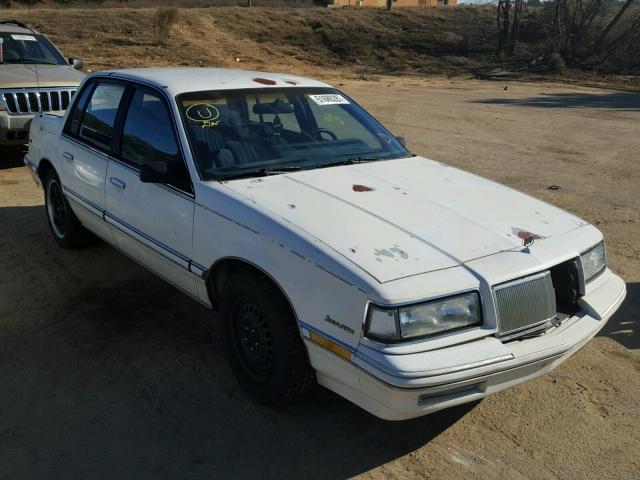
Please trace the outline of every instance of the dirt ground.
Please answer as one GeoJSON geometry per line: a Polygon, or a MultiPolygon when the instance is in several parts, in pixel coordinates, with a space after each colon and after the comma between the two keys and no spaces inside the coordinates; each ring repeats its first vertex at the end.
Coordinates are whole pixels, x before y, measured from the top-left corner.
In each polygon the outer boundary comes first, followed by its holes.
{"type": "Polygon", "coordinates": [[[606,235],[610,266],[626,280],[629,294],[623,306],[598,337],[551,374],[487,398],[483,402],[402,423],[383,422],[320,387],[301,403],[275,410],[253,404],[241,395],[221,354],[214,315],[103,243],[73,253],[56,247],[46,225],[41,192],[33,185],[27,169],[7,152],[0,152],[0,479],[257,478],[429,478],[640,479],[640,165],[640,94],[555,85],[437,79],[381,78],[370,81],[334,81],[384,122],[394,133],[405,136],[412,151],[446,162],[510,185],[576,213],[597,225],[606,235]]]}

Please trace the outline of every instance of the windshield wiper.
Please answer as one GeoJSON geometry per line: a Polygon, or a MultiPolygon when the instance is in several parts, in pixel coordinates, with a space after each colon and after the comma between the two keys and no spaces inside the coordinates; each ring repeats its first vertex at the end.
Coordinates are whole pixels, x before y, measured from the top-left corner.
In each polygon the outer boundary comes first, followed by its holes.
{"type": "Polygon", "coordinates": [[[323,168],[342,165],[351,165],[355,164],[366,163],[375,161],[380,160],[380,158],[370,157],[358,157],[352,157],[332,162],[314,165],[314,166],[310,168],[323,168]]]}
{"type": "Polygon", "coordinates": [[[216,178],[217,181],[222,181],[254,177],[261,177],[273,175],[283,174],[298,171],[303,169],[298,166],[282,166],[284,167],[264,168],[254,170],[232,173],[228,175],[225,175],[219,178],[216,178]]]}

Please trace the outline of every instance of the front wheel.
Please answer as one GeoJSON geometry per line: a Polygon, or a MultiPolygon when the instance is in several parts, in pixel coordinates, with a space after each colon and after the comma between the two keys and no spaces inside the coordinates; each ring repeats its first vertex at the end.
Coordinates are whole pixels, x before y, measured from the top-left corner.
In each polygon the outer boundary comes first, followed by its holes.
{"type": "Polygon", "coordinates": [[[286,300],[276,287],[258,274],[244,272],[231,277],[225,284],[221,297],[220,317],[222,325],[223,341],[229,363],[240,386],[249,397],[261,403],[278,403],[294,399],[302,395],[313,382],[314,374],[308,362],[307,356],[294,317],[286,300]]]}
{"type": "Polygon", "coordinates": [[[59,245],[64,248],[79,248],[86,245],[88,233],[82,226],[72,210],[66,198],[63,193],[61,182],[55,172],[51,170],[46,174],[44,182],[45,202],[46,213],[49,226],[54,238],[59,245]]]}

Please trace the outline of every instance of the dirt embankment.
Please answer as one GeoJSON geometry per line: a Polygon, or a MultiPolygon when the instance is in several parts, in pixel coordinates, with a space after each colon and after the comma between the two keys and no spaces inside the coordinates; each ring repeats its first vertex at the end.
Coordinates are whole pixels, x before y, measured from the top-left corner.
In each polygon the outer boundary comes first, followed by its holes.
{"type": "MultiPolygon", "coordinates": [[[[380,74],[434,74],[463,75],[502,66],[495,54],[495,10],[490,7],[428,8],[399,8],[389,12],[377,9],[267,8],[214,7],[210,8],[181,8],[167,45],[158,45],[153,34],[153,18],[156,8],[56,9],[7,10],[2,16],[28,22],[47,34],[66,55],[84,58],[87,70],[149,66],[187,65],[216,66],[304,72],[321,76],[330,71],[352,78],[364,78],[380,74]]],[[[524,58],[533,58],[549,43],[539,15],[533,15],[523,25],[519,50],[524,58]]],[[[575,80],[640,89],[639,76],[605,76],[577,71],[569,71],[564,75],[547,74],[544,78],[575,80]]]]}

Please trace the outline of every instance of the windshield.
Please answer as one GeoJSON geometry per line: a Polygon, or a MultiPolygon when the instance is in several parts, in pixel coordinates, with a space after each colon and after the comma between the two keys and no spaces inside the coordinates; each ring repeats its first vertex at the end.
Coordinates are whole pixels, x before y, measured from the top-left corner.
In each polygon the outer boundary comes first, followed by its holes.
{"type": "Polygon", "coordinates": [[[195,92],[179,95],[177,101],[197,165],[204,180],[217,180],[256,175],[275,174],[293,170],[319,168],[337,164],[380,160],[404,157],[410,155],[397,139],[365,111],[344,94],[329,88],[292,88],[278,89],[254,89],[195,92]]]}
{"type": "Polygon", "coordinates": [[[64,58],[55,48],[48,39],[41,35],[9,33],[0,33],[0,63],[49,64],[62,65],[67,63],[64,58]]]}

